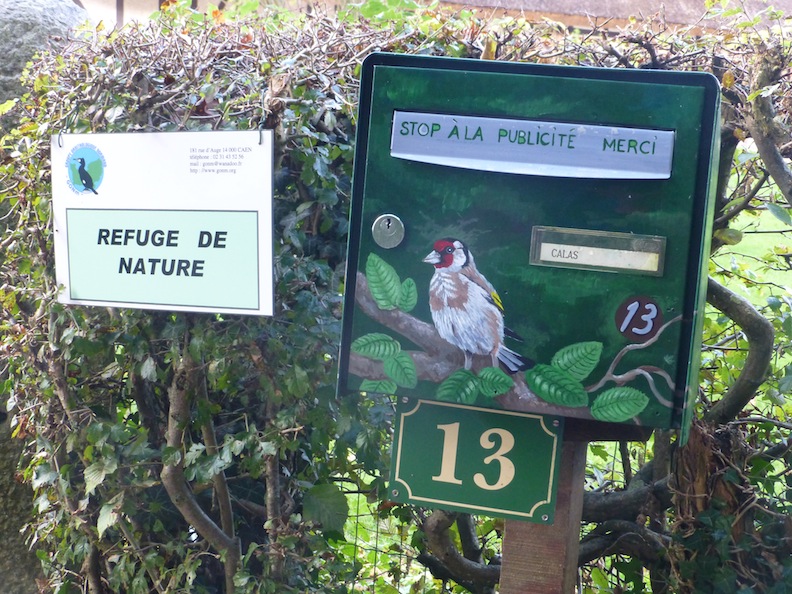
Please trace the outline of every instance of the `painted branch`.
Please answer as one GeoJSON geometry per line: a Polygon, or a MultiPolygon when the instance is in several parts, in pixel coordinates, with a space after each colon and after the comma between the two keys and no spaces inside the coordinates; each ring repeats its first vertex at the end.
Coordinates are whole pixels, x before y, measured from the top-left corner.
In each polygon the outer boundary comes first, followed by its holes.
{"type": "MultiPolygon", "coordinates": [[[[461,351],[441,338],[432,324],[420,320],[411,315],[400,310],[381,310],[371,295],[364,273],[357,272],[355,302],[368,317],[397,332],[425,351],[407,351],[415,363],[419,379],[440,383],[464,364],[464,357],[461,351]]],[[[498,398],[498,402],[507,409],[519,411],[527,411],[566,416],[573,416],[591,419],[589,408],[573,409],[556,406],[540,400],[526,385],[522,374],[513,375],[514,387],[510,392],[498,398]]],[[[386,379],[381,362],[352,353],[350,360],[350,372],[356,376],[372,379],[386,379]]],[[[489,357],[478,357],[474,364],[474,369],[490,365],[489,357]]]]}
{"type": "Polygon", "coordinates": [[[455,362],[463,362],[464,360],[462,352],[441,338],[432,324],[424,322],[398,309],[388,310],[380,309],[369,291],[367,281],[363,273],[357,272],[355,300],[358,306],[367,316],[404,336],[431,355],[437,358],[445,358],[455,362]]]}
{"type": "Polygon", "coordinates": [[[743,368],[735,382],[723,396],[704,416],[706,423],[723,424],[733,419],[748,403],[754,396],[757,390],[764,381],[773,355],[774,331],[772,324],[757,311],[750,302],[710,278],[708,282],[707,301],[741,327],[749,343],[748,353],[743,368]]]}

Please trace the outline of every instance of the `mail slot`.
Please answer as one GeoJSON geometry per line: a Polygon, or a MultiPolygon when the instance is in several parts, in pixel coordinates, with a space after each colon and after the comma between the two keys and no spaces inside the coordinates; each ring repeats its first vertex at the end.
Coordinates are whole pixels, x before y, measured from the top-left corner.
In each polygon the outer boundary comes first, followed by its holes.
{"type": "Polygon", "coordinates": [[[363,63],[338,392],[362,391],[656,428],[686,428],[697,379],[708,248],[710,243],[720,88],[712,75],[701,73],[567,67],[375,53],[363,63]]]}

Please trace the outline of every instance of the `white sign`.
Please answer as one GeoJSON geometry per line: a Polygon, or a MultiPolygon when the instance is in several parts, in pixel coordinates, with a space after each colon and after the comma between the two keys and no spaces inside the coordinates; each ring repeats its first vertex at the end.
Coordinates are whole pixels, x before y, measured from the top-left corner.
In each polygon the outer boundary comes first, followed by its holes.
{"type": "Polygon", "coordinates": [[[562,177],[608,179],[669,179],[671,174],[675,132],[596,125],[395,111],[393,118],[390,154],[396,158],[461,168],[497,172],[562,177]]]}
{"type": "Polygon", "coordinates": [[[58,298],[62,303],[180,311],[266,315],[273,314],[272,191],[272,131],[107,134],[67,134],[52,137],[51,150],[56,269],[57,282],[63,286],[58,298]]]}

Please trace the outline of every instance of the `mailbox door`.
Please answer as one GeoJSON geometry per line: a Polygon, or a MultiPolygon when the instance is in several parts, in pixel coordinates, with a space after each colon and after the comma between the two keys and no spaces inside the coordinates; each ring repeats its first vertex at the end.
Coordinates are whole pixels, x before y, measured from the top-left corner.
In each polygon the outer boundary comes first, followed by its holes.
{"type": "Polygon", "coordinates": [[[339,389],[387,393],[474,405],[665,428],[682,426],[690,384],[696,384],[700,328],[713,202],[710,196],[720,93],[715,79],[707,74],[577,68],[379,54],[364,62],[354,180],[339,389]]]}

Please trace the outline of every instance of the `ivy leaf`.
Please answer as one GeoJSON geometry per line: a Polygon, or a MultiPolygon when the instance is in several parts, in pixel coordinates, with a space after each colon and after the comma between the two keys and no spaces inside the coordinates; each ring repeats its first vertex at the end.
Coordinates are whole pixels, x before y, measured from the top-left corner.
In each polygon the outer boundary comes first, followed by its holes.
{"type": "MultiPolygon", "coordinates": [[[[97,521],[97,529],[99,537],[101,538],[106,530],[117,523],[119,518],[118,510],[120,506],[119,505],[118,497],[114,497],[111,501],[103,505],[100,509],[97,521]]],[[[123,493],[119,494],[123,496],[123,493]]]]}
{"type": "Polygon", "coordinates": [[[386,375],[396,382],[398,386],[409,389],[414,388],[417,384],[417,371],[413,359],[406,353],[400,352],[383,361],[383,369],[386,375]]]}
{"type": "Polygon", "coordinates": [[[148,381],[152,381],[153,382],[157,380],[157,376],[156,371],[157,370],[155,361],[151,357],[147,357],[142,363],[140,373],[142,378],[148,381]]]}
{"type": "Polygon", "coordinates": [[[398,304],[398,308],[402,311],[409,312],[416,306],[418,298],[417,289],[415,282],[412,278],[408,278],[401,284],[401,292],[398,304]]]}
{"type": "Polygon", "coordinates": [[[588,395],[581,383],[566,372],[554,366],[543,364],[537,364],[534,368],[527,372],[525,376],[529,388],[541,399],[552,404],[569,407],[583,407],[588,405],[588,395]]]}
{"type": "Polygon", "coordinates": [[[509,375],[499,368],[493,367],[488,367],[481,370],[478,375],[479,379],[479,389],[482,395],[489,398],[493,398],[509,391],[514,386],[514,381],[509,375]]]}
{"type": "Polygon", "coordinates": [[[777,204],[773,203],[767,203],[767,208],[770,213],[774,215],[777,219],[786,224],[792,226],[792,217],[790,213],[789,209],[783,207],[777,204]]]}
{"type": "Polygon", "coordinates": [[[303,500],[303,514],[306,519],[320,524],[325,531],[342,532],[349,513],[348,503],[346,497],[340,489],[334,484],[320,484],[312,487],[305,494],[303,500]]]}
{"type": "Polygon", "coordinates": [[[379,308],[386,310],[391,310],[396,308],[401,298],[401,282],[399,277],[394,268],[377,255],[372,253],[367,258],[365,275],[366,273],[369,289],[379,308]]]}
{"type": "Polygon", "coordinates": [[[95,491],[96,487],[103,482],[108,474],[112,474],[117,468],[117,461],[112,458],[104,458],[86,467],[84,474],[86,490],[86,494],[90,495],[95,491]]]}
{"type": "Polygon", "coordinates": [[[624,386],[610,389],[604,392],[597,397],[591,407],[592,416],[598,420],[608,422],[624,422],[636,416],[646,408],[649,398],[642,392],[634,388],[624,386]]]}
{"type": "Polygon", "coordinates": [[[373,380],[367,379],[362,381],[358,391],[390,395],[394,394],[397,389],[397,384],[391,380],[373,380]]]}
{"type": "Polygon", "coordinates": [[[459,369],[452,374],[447,378],[438,386],[436,394],[437,399],[442,401],[467,404],[473,404],[477,398],[480,388],[480,381],[473,372],[465,369],[459,369]]]}
{"type": "Polygon", "coordinates": [[[572,344],[559,350],[553,357],[551,361],[552,365],[564,371],[576,380],[581,381],[587,377],[594,369],[599,362],[603,347],[601,342],[592,341],[572,344]]]}
{"type": "Polygon", "coordinates": [[[384,360],[393,356],[401,350],[400,344],[390,336],[382,333],[371,333],[362,336],[354,340],[351,346],[351,350],[366,357],[378,360],[384,360]]]}

